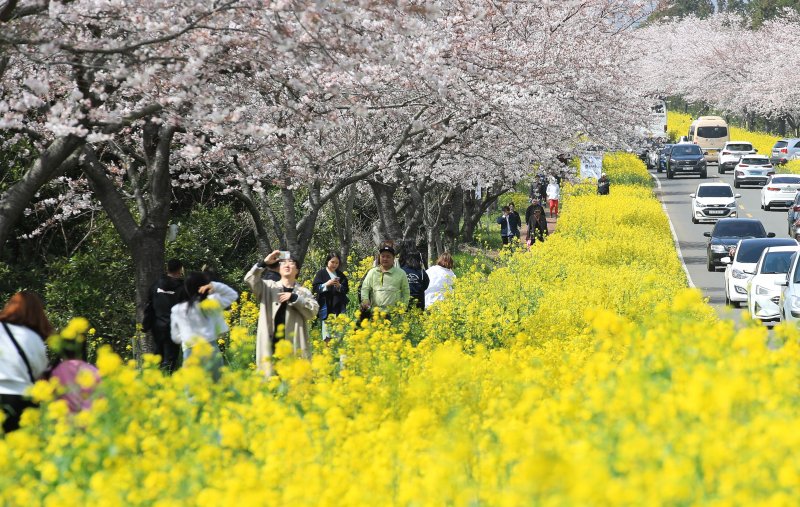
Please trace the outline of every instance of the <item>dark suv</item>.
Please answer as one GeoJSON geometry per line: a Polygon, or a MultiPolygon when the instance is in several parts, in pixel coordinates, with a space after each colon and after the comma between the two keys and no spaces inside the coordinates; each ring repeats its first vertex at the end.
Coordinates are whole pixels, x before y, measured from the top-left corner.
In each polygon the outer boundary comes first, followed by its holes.
{"type": "Polygon", "coordinates": [[[762,223],[758,219],[735,218],[726,218],[718,221],[711,232],[705,232],[704,236],[708,238],[707,247],[707,267],[708,271],[716,271],[716,267],[721,265],[720,259],[729,255],[729,249],[736,246],[739,240],[747,238],[757,238],[774,237],[775,233],[767,233],[762,223]]]}
{"type": "Polygon", "coordinates": [[[666,168],[667,178],[671,179],[680,174],[697,174],[702,178],[707,178],[707,165],[702,151],[698,145],[688,143],[684,144],[679,143],[671,147],[666,163],[666,168]]]}

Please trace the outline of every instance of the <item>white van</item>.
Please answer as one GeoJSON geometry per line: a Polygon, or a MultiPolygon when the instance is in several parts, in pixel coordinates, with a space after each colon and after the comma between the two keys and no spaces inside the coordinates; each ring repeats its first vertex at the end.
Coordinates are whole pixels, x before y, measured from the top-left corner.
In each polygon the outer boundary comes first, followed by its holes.
{"type": "Polygon", "coordinates": [[[689,129],[688,136],[689,141],[700,146],[707,162],[712,162],[717,163],[719,159],[719,153],[729,140],[729,129],[725,120],[718,116],[701,116],[692,122],[689,129]]]}

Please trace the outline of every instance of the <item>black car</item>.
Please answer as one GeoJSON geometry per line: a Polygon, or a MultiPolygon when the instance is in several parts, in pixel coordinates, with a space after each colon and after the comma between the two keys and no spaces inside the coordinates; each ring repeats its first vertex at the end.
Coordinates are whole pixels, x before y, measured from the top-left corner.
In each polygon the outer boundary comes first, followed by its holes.
{"type": "Polygon", "coordinates": [[[697,174],[702,178],[707,178],[707,165],[702,151],[698,145],[685,143],[673,145],[670,151],[666,166],[667,178],[671,179],[680,174],[697,174]]]}
{"type": "Polygon", "coordinates": [[[761,238],[774,237],[775,233],[767,233],[761,221],[756,219],[734,218],[726,218],[718,221],[711,232],[705,232],[703,235],[709,238],[707,245],[707,267],[708,271],[715,271],[717,266],[722,265],[720,259],[729,255],[729,249],[736,246],[739,240],[749,238],[761,238]]]}
{"type": "Polygon", "coordinates": [[[669,157],[670,151],[673,144],[666,144],[659,150],[658,159],[657,172],[665,172],[667,165],[667,161],[669,157]]]}

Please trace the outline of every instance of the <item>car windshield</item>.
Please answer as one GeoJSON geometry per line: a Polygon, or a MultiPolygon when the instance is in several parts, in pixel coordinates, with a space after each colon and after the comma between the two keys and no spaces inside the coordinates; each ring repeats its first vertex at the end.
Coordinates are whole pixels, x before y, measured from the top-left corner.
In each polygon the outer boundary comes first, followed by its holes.
{"type": "Polygon", "coordinates": [[[671,155],[675,156],[692,155],[701,155],[701,152],[699,146],[693,145],[686,145],[682,146],[674,146],[671,151],[671,155]]]}
{"type": "Polygon", "coordinates": [[[775,274],[788,273],[794,252],[788,251],[782,251],[778,252],[771,252],[766,255],[762,264],[761,269],[761,274],[775,274]]]}
{"type": "Polygon", "coordinates": [[[732,151],[750,151],[753,149],[751,144],[728,144],[725,149],[732,151]]]}
{"type": "Polygon", "coordinates": [[[777,242],[769,243],[763,240],[745,240],[741,242],[736,253],[736,261],[742,263],[756,263],[763,252],[767,247],[774,246],[791,246],[796,245],[795,241],[786,239],[785,241],[781,240],[777,242]]]}
{"type": "Polygon", "coordinates": [[[766,165],[770,164],[769,159],[765,158],[761,158],[743,157],[739,163],[750,165],[766,165]]]}
{"type": "Polygon", "coordinates": [[[702,186],[698,188],[697,193],[697,197],[733,197],[733,193],[730,186],[724,185],[714,185],[712,186],[702,186]]]}
{"type": "Polygon", "coordinates": [[[800,184],[800,177],[781,176],[779,177],[773,177],[770,183],[773,184],[800,184]]]}
{"type": "Polygon", "coordinates": [[[728,131],[727,127],[723,126],[708,126],[706,127],[699,127],[697,130],[697,136],[704,138],[720,138],[728,136],[728,131]]]}
{"type": "Polygon", "coordinates": [[[712,236],[717,237],[766,237],[766,232],[762,224],[757,221],[746,221],[738,220],[722,221],[718,222],[714,229],[712,236]]]}

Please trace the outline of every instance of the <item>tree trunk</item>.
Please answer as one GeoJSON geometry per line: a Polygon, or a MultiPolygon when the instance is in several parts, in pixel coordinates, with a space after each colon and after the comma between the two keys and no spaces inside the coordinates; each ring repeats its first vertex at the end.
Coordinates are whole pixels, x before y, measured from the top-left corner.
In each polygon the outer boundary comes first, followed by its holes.
{"type": "Polygon", "coordinates": [[[356,193],[356,185],[352,184],[346,188],[343,198],[336,197],[332,198],[332,202],[334,211],[334,217],[339,244],[339,253],[341,258],[342,270],[346,269],[347,265],[347,261],[352,247],[353,235],[353,211],[355,203],[356,193]]]}
{"type": "Polygon", "coordinates": [[[12,229],[21,217],[23,212],[41,188],[55,177],[64,172],[67,166],[66,162],[85,141],[81,138],[72,136],[55,139],[40,155],[33,163],[20,180],[9,188],[0,198],[0,252],[12,229]]]}
{"type": "MultiPolygon", "coordinates": [[[[149,296],[149,289],[153,282],[164,272],[166,227],[149,229],[140,229],[135,236],[135,240],[130,248],[135,270],[135,299],[137,311],[137,322],[142,322],[144,307],[149,296]]],[[[150,333],[143,336],[144,340],[134,340],[133,347],[134,356],[139,362],[143,354],[157,352],[150,333]]]]}
{"type": "Polygon", "coordinates": [[[403,231],[394,206],[394,199],[395,187],[386,184],[370,180],[369,184],[373,191],[375,197],[382,232],[384,236],[382,239],[392,239],[399,242],[403,239],[403,231]]]}

